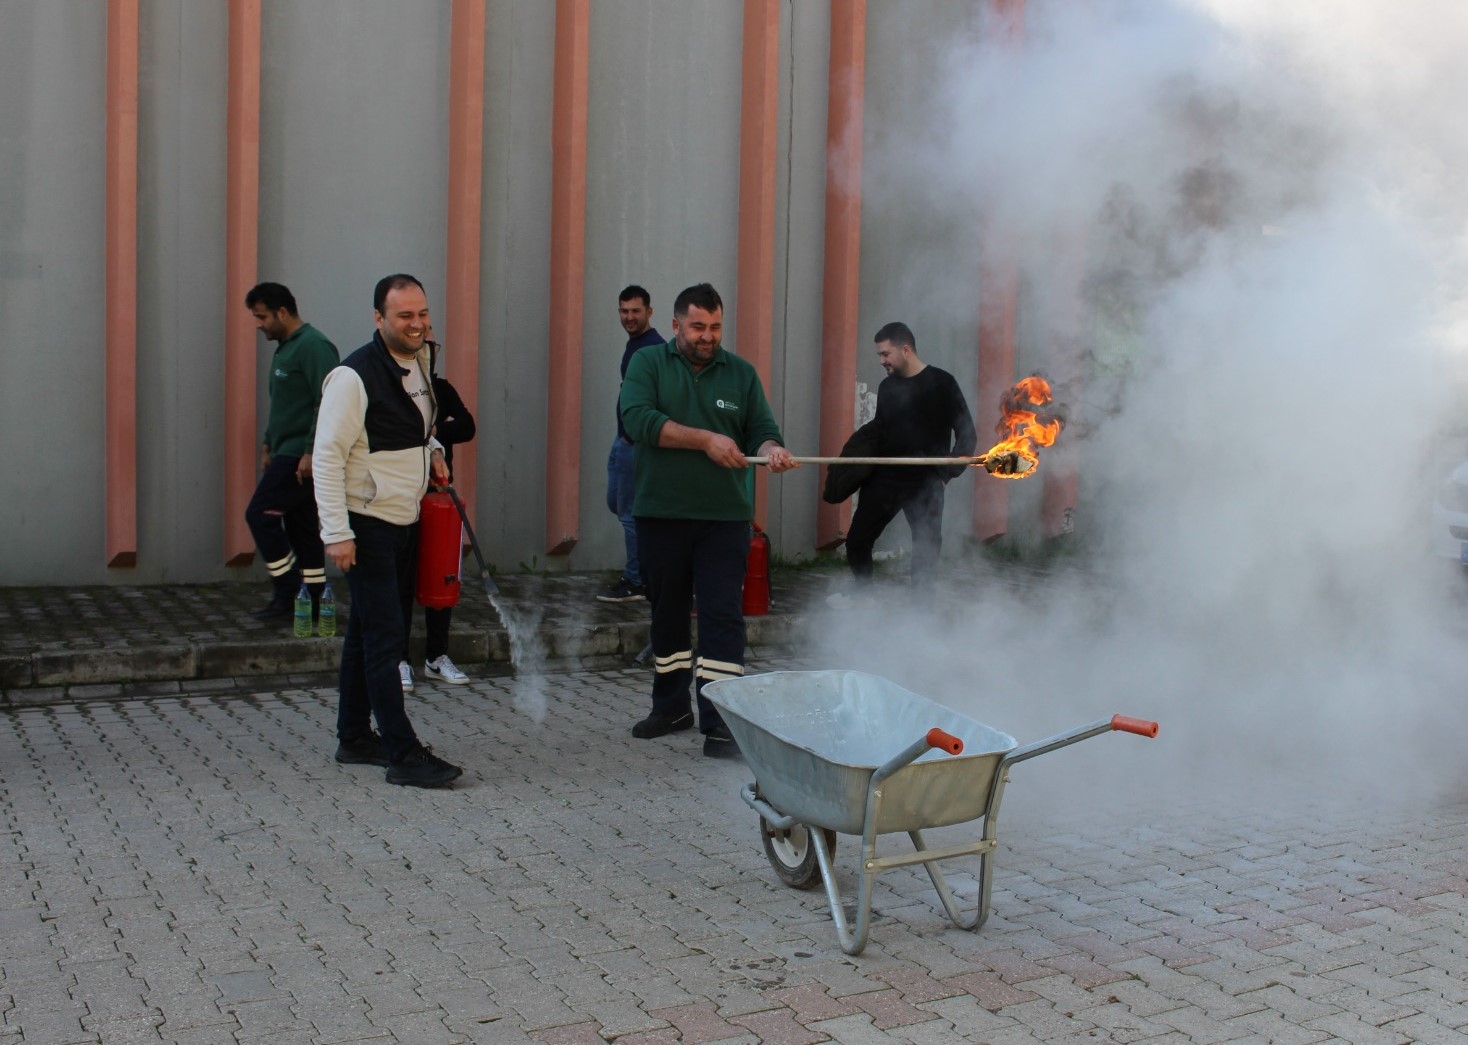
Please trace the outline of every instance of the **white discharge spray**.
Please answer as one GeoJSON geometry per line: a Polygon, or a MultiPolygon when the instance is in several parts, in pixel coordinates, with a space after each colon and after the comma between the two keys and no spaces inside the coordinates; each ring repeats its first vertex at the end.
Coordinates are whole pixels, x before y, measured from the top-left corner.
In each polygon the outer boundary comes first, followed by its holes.
{"type": "MultiPolygon", "coordinates": [[[[843,622],[824,642],[824,662],[877,671],[1020,737],[1046,732],[1082,713],[1123,711],[1161,720],[1164,732],[1139,780],[1148,791],[1236,779],[1367,785],[1365,769],[1391,750],[1399,759],[1388,781],[1372,773],[1368,786],[1418,794],[1460,783],[1468,646],[1458,568],[1427,556],[1433,489],[1468,446],[1463,409],[1468,198],[1460,189],[1468,148],[1460,101],[1468,90],[1468,8],[1427,0],[1402,3],[1221,1],[1029,2],[1019,43],[980,27],[936,62],[936,91],[868,130],[863,206],[917,205],[942,214],[984,215],[983,235],[1002,246],[1023,277],[1020,367],[1046,366],[1056,344],[1080,344],[1075,374],[1053,373],[1080,479],[1076,533],[1087,568],[1077,580],[1054,579],[1026,597],[981,587],[960,610],[911,624],[843,622]]],[[[974,297],[977,234],[929,244],[896,294],[930,325],[963,327],[974,297]]]]}
{"type": "Polygon", "coordinates": [[[546,651],[539,634],[539,626],[544,614],[545,603],[531,587],[521,601],[513,601],[498,592],[491,596],[491,602],[505,625],[510,645],[511,661],[515,673],[512,682],[512,697],[516,710],[538,724],[544,721],[547,709],[546,651]]]}

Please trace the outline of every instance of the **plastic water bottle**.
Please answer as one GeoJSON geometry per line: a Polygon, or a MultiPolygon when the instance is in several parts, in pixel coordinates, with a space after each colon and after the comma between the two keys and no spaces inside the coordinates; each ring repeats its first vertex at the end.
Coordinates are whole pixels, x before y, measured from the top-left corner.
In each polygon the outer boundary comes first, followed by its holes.
{"type": "Polygon", "coordinates": [[[336,635],[336,605],[333,591],[330,583],[326,583],[320,600],[318,622],[318,634],[323,637],[331,637],[336,635]]]}
{"type": "Polygon", "coordinates": [[[303,582],[296,596],[294,606],[293,630],[295,637],[310,637],[312,633],[312,601],[307,586],[303,582]]]}

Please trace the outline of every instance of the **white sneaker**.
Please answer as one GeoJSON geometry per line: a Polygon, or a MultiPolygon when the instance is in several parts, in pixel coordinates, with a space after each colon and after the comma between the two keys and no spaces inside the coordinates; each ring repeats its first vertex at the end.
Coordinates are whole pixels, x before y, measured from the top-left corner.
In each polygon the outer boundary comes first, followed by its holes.
{"type": "Polygon", "coordinates": [[[404,692],[411,692],[414,687],[414,681],[411,666],[407,662],[403,661],[398,666],[402,690],[404,692]]]}
{"type": "Polygon", "coordinates": [[[469,676],[460,670],[452,661],[446,653],[434,660],[425,662],[424,669],[426,677],[453,684],[467,684],[470,680],[469,676]]]}

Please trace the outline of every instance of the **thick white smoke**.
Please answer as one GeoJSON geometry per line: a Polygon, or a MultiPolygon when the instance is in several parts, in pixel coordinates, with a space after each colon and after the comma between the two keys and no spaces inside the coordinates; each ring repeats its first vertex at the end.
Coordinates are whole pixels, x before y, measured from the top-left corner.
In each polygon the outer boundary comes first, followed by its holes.
{"type": "MultiPolygon", "coordinates": [[[[1165,733],[1147,752],[1106,750],[1103,761],[1151,790],[1258,781],[1267,792],[1298,784],[1431,794],[1461,781],[1458,739],[1468,724],[1468,656],[1459,576],[1427,552],[1431,494],[1463,447],[1461,361],[1468,201],[1458,182],[1468,163],[1468,125],[1461,120],[1468,12],[1428,0],[1400,3],[1220,1],[1030,2],[1020,45],[988,32],[953,46],[938,66],[931,126],[876,129],[879,156],[901,155],[904,166],[886,172],[869,152],[866,203],[983,214],[1019,265],[1034,322],[1021,332],[1021,357],[1044,366],[1050,342],[1066,337],[1067,301],[1083,301],[1085,365],[1067,387],[1082,483],[1076,534],[1087,550],[1081,576],[1052,579],[1029,593],[984,589],[955,613],[833,622],[819,657],[887,675],[1027,740],[1117,710],[1161,719],[1165,733]],[[917,198],[913,169],[926,172],[917,198]]],[[[925,309],[958,309],[971,303],[972,274],[956,272],[949,286],[927,269],[909,290],[925,309]]],[[[1046,756],[1095,774],[1094,759],[1046,756]]]]}

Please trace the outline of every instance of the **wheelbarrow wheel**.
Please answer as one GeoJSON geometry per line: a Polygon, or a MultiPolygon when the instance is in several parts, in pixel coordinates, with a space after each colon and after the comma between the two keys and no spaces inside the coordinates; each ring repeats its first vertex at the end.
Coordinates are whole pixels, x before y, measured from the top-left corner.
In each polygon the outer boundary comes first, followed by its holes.
{"type": "MultiPolygon", "coordinates": [[[[811,829],[799,823],[786,830],[774,828],[761,816],[760,827],[764,849],[770,864],[782,882],[793,888],[804,890],[812,889],[822,880],[816,850],[810,836],[811,829]]],[[[837,834],[829,829],[823,829],[828,851],[834,855],[837,834]]]]}

